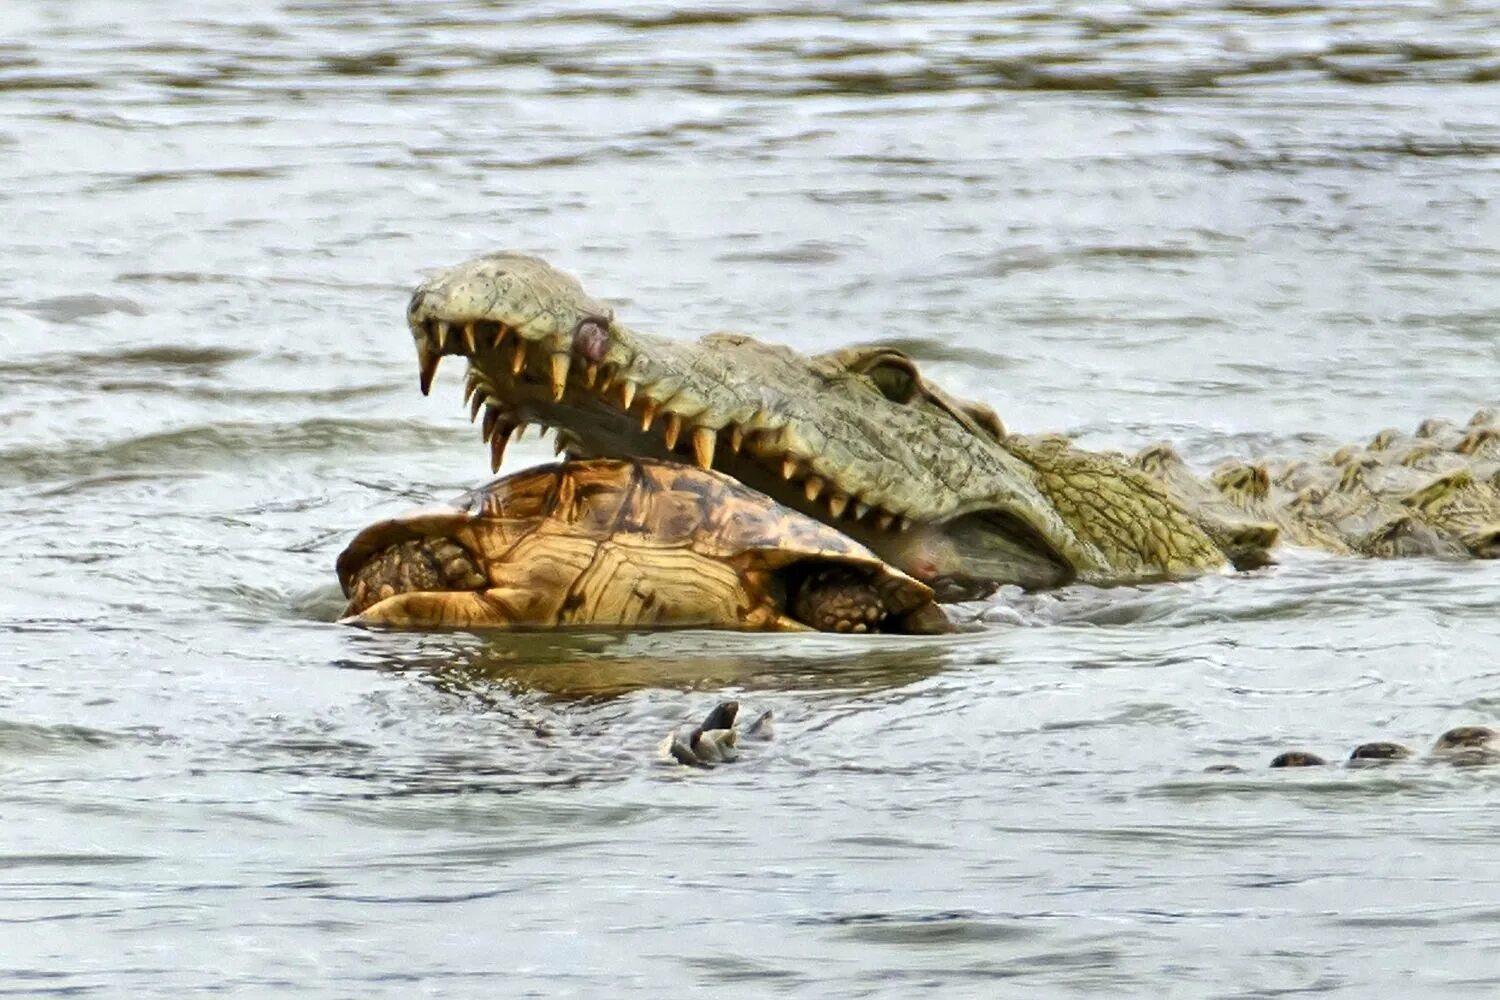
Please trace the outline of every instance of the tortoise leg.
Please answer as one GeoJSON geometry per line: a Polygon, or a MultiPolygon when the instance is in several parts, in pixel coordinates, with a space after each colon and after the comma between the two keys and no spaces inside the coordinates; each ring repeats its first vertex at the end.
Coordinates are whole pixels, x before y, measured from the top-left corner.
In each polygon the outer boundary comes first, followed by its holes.
{"type": "Polygon", "coordinates": [[[788,610],[792,617],[821,632],[862,633],[876,631],[885,619],[887,612],[885,605],[876,589],[864,575],[842,568],[834,567],[815,570],[805,577],[795,589],[788,610]]]}
{"type": "Polygon", "coordinates": [[[531,613],[524,595],[502,587],[492,587],[469,552],[448,538],[414,538],[389,547],[370,558],[349,581],[344,623],[413,628],[510,628],[552,623],[531,613]]]}
{"type": "Polygon", "coordinates": [[[351,578],[346,596],[350,599],[345,616],[357,616],[384,600],[403,593],[418,591],[471,591],[486,587],[487,580],[467,551],[451,540],[438,537],[412,539],[385,549],[368,560],[351,578]]]}
{"type": "Polygon", "coordinates": [[[549,624],[515,614],[512,608],[514,602],[505,598],[514,596],[503,590],[490,589],[483,591],[408,591],[382,599],[358,612],[340,619],[340,624],[426,629],[437,628],[488,629],[526,628],[549,624]]]}

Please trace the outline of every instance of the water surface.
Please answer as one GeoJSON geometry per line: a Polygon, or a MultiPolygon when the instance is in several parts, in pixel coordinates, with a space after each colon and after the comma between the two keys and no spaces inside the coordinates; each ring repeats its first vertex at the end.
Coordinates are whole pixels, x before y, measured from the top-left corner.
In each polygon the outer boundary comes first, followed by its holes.
{"type": "MultiPolygon", "coordinates": [[[[0,991],[23,995],[461,996],[799,991],[824,996],[1012,994],[1255,997],[1275,994],[1477,996],[1499,984],[1500,868],[1493,845],[1500,770],[1431,765],[1277,773],[1262,765],[1293,745],[1336,755],[1376,737],[1424,747],[1445,727],[1499,717],[1495,566],[1295,559],[1267,572],[1148,589],[1015,595],[963,611],[979,628],[933,640],[658,635],[504,638],[366,633],[337,627],[332,558],[361,524],[485,479],[487,453],[464,418],[456,364],[421,398],[402,307],[421,271],[504,246],[539,252],[577,274],[634,326],[687,336],[733,327],[816,351],[874,338],[903,345],[952,390],[986,400],[1017,430],[1065,430],[1100,448],[1173,440],[1191,460],[1307,451],[1495,403],[1500,360],[1499,17],[1490,4],[1398,2],[513,4],[411,2],[151,5],[11,0],[0,15],[0,916],[0,991]],[[655,743],[724,696],[780,717],[779,739],[710,774],[655,766],[655,743]]],[[[535,439],[511,452],[515,468],[551,453],[535,439]]]]}

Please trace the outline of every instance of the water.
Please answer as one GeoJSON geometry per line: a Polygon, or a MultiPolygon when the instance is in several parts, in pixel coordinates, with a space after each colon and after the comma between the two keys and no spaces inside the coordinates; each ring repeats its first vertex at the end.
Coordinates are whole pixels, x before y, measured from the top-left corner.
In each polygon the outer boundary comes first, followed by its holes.
{"type": "MultiPolygon", "coordinates": [[[[1496,770],[1415,763],[1374,770],[1269,771],[1263,764],[1289,746],[1335,755],[1376,737],[1425,747],[1448,725],[1497,721],[1496,566],[1293,558],[1271,572],[1146,589],[1018,596],[963,611],[983,627],[933,640],[663,635],[499,638],[366,633],[337,627],[332,558],[360,525],[486,478],[486,451],[464,419],[456,364],[423,399],[401,311],[421,271],[502,246],[532,250],[577,273],[633,326],[690,335],[733,326],[812,350],[877,338],[907,346],[948,388],[989,401],[1017,430],[1067,430],[1102,448],[1173,439],[1191,459],[1297,452],[1495,403],[1499,309],[1500,16],[1488,4],[1334,3],[636,5],[340,3],[146,5],[9,1],[0,27],[0,993],[34,995],[478,996],[800,992],[825,996],[1009,993],[1045,996],[1479,995],[1497,984],[1496,770]],[[780,717],[779,739],[710,774],[655,766],[654,744],[725,696],[780,717]]],[[[516,466],[551,453],[535,440],[511,451],[516,466]]]]}

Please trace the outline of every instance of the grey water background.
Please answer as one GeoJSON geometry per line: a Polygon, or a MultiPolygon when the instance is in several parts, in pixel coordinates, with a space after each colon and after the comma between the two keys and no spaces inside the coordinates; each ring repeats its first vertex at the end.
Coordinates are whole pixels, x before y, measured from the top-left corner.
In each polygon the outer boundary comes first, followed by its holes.
{"type": "MultiPolygon", "coordinates": [[[[1000,596],[965,634],[930,640],[661,635],[505,638],[369,633],[338,627],[332,558],[361,524],[487,479],[486,451],[465,419],[456,364],[421,398],[402,306],[422,271],[503,246],[545,253],[636,326],[689,336],[732,327],[813,350],[876,338],[905,345],[946,387],[990,402],[1013,429],[1070,431],[1101,448],[1169,439],[1204,466],[1227,455],[1305,454],[1437,414],[1461,420],[1500,395],[1500,14],[1491,4],[1213,0],[1149,3],[196,3],[6,0],[0,32],[0,994],[134,997],[643,995],[700,987],[731,995],[1262,996],[1481,995],[1500,984],[1500,770],[1414,763],[1373,770],[1267,771],[1275,751],[1300,746],[1334,756],[1375,737],[1426,747],[1443,728],[1500,717],[1496,566],[1293,558],[1271,571],[1155,588],[1000,596]],[[727,696],[780,717],[779,738],[708,774],[654,764],[656,741],[727,696]]],[[[551,455],[535,439],[512,451],[511,468],[551,455]]]]}

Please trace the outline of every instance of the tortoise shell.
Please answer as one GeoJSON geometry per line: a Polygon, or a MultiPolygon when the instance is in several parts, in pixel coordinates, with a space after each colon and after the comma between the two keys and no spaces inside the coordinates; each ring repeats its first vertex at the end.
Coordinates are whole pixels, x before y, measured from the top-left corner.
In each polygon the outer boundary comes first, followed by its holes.
{"type": "Polygon", "coordinates": [[[362,530],[338,558],[338,573],[354,622],[403,626],[500,627],[705,627],[788,630],[807,628],[786,614],[787,590],[801,574],[831,565],[855,571],[875,590],[888,613],[888,627],[900,631],[902,619],[934,609],[931,589],[889,566],[858,542],[717,472],[661,461],[601,459],[556,463],[523,470],[461,496],[451,504],[381,522],[362,530]],[[396,573],[368,571],[384,554],[405,551],[411,552],[404,568],[399,557],[384,556],[396,573]],[[446,555],[432,556],[438,541],[447,544],[446,555]]]}

